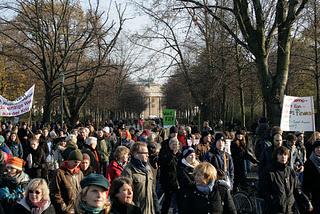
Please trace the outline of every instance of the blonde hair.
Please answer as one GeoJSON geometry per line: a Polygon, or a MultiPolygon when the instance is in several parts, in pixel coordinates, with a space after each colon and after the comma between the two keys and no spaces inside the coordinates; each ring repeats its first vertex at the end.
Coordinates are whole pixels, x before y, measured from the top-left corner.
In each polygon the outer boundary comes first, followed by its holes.
{"type": "Polygon", "coordinates": [[[41,189],[42,191],[42,198],[45,200],[50,201],[50,193],[47,182],[44,179],[40,178],[34,178],[36,179],[32,179],[27,186],[25,192],[26,197],[28,197],[28,192],[32,190],[41,189]]]}
{"type": "MultiPolygon", "coordinates": [[[[82,189],[80,193],[78,195],[76,199],[75,208],[76,213],[80,214],[84,214],[85,213],[81,208],[81,203],[83,203],[83,200],[89,190],[90,186],[86,186],[86,187],[82,189]]],[[[111,208],[111,204],[106,197],[106,200],[104,204],[103,209],[106,211],[103,213],[107,214],[109,213],[111,208]]]]}
{"type": "Polygon", "coordinates": [[[216,180],[217,178],[217,171],[215,167],[211,164],[208,162],[200,162],[194,169],[193,174],[196,175],[202,175],[203,177],[203,182],[207,184],[212,181],[216,180]]]}
{"type": "Polygon", "coordinates": [[[118,146],[115,151],[114,154],[114,156],[115,160],[119,161],[121,158],[122,157],[126,154],[129,154],[130,152],[130,150],[125,146],[118,146]]]}

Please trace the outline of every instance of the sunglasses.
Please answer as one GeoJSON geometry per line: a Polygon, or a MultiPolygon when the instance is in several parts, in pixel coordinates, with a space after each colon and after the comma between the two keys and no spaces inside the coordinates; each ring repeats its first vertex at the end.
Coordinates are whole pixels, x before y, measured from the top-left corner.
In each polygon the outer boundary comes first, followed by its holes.
{"type": "Polygon", "coordinates": [[[37,191],[29,190],[29,193],[32,194],[34,193],[38,195],[38,194],[42,193],[40,191],[36,190],[37,191]]]}

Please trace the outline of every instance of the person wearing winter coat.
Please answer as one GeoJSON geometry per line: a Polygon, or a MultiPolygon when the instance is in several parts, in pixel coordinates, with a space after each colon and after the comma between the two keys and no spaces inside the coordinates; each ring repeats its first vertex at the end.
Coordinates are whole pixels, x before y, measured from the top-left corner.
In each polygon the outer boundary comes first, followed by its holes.
{"type": "Polygon", "coordinates": [[[131,156],[130,162],[127,164],[122,172],[122,176],[130,178],[133,182],[133,200],[135,205],[141,208],[143,214],[158,214],[160,210],[159,209],[158,201],[157,196],[155,190],[153,186],[153,174],[150,166],[148,162],[148,152],[147,145],[141,142],[137,142],[132,145],[130,152],[131,156]]]}
{"type": "Polygon", "coordinates": [[[100,173],[100,157],[97,148],[97,138],[95,137],[90,137],[86,138],[85,144],[84,144],[82,149],[81,152],[84,153],[88,154],[90,157],[90,164],[92,167],[94,172],[99,173],[100,173]]]}
{"type": "Polygon", "coordinates": [[[101,169],[99,170],[103,173],[101,174],[106,174],[106,169],[109,163],[109,158],[112,148],[110,143],[105,139],[104,134],[101,128],[97,133],[97,150],[99,155],[100,165],[101,169]]]}
{"type": "Polygon", "coordinates": [[[12,156],[16,157],[23,158],[23,149],[22,145],[19,140],[19,138],[18,138],[16,133],[12,132],[7,143],[7,145],[11,151],[12,152],[12,156]]]}
{"type": "Polygon", "coordinates": [[[12,155],[12,153],[10,149],[5,142],[5,138],[1,135],[0,136],[0,150],[10,155],[11,157],[12,155]]]}
{"type": "Polygon", "coordinates": [[[36,178],[31,180],[26,188],[24,196],[24,198],[15,205],[13,206],[11,210],[11,214],[54,214],[56,213],[54,208],[50,201],[49,190],[48,186],[45,180],[40,178],[36,178]]]}
{"type": "Polygon", "coordinates": [[[50,184],[50,196],[52,203],[55,208],[56,212],[60,214],[70,214],[75,212],[74,209],[76,198],[79,193],[81,189],[80,182],[83,178],[83,174],[80,169],[79,165],[83,159],[83,156],[80,150],[74,150],[69,153],[67,160],[63,162],[60,167],[56,172],[53,179],[50,184]]]}
{"type": "Polygon", "coordinates": [[[183,204],[184,208],[178,213],[185,214],[195,214],[193,213],[202,214],[236,214],[237,212],[229,188],[223,183],[217,182],[217,172],[214,166],[207,162],[202,162],[195,167],[194,172],[195,184],[191,190],[190,194],[185,199],[183,204]]]}
{"type": "Polygon", "coordinates": [[[35,138],[32,138],[30,141],[29,146],[25,152],[24,153],[24,159],[27,163],[26,169],[25,172],[29,175],[31,179],[34,178],[41,178],[43,174],[42,171],[46,166],[46,156],[43,150],[39,145],[39,140],[35,138]]]}
{"type": "Polygon", "coordinates": [[[231,155],[233,160],[234,166],[234,188],[232,189],[236,190],[237,189],[239,185],[245,185],[246,180],[245,161],[248,160],[253,164],[257,164],[258,162],[257,160],[252,153],[248,150],[245,139],[245,134],[247,134],[243,131],[237,131],[235,135],[235,140],[231,142],[231,155]]]}
{"type": "Polygon", "coordinates": [[[1,175],[0,184],[0,200],[2,205],[5,212],[5,213],[9,213],[11,207],[24,197],[23,196],[26,187],[30,179],[28,175],[27,174],[23,172],[23,168],[24,162],[23,160],[17,157],[11,157],[8,161],[6,165],[6,169],[7,173],[1,175]]]}
{"type": "Polygon", "coordinates": [[[185,198],[187,198],[192,190],[195,184],[194,175],[193,176],[194,169],[199,163],[196,158],[195,150],[191,147],[189,147],[182,152],[182,159],[178,162],[177,171],[177,177],[180,188],[177,195],[177,201],[178,209],[179,213],[185,213],[183,203],[185,203],[185,198]]]}
{"type": "Polygon", "coordinates": [[[110,214],[142,214],[142,212],[140,208],[134,205],[133,201],[133,197],[132,182],[129,178],[125,177],[117,177],[113,182],[110,189],[110,193],[111,207],[110,214]]]}
{"type": "Polygon", "coordinates": [[[306,211],[312,211],[312,205],[306,195],[302,192],[299,180],[294,171],[288,164],[289,158],[289,151],[286,147],[282,146],[275,150],[273,157],[273,161],[270,170],[266,173],[265,177],[263,193],[264,195],[266,209],[265,210],[265,214],[293,214],[295,211],[295,201],[300,203],[297,205],[302,205],[306,207],[306,211]]]}
{"type": "Polygon", "coordinates": [[[303,190],[312,201],[312,203],[314,207],[314,212],[312,213],[320,213],[320,182],[319,184],[320,178],[320,141],[315,141],[313,144],[313,150],[309,158],[306,162],[305,165],[303,185],[303,190]]]}
{"type": "Polygon", "coordinates": [[[124,167],[128,162],[130,150],[125,146],[118,146],[115,151],[114,154],[114,158],[110,163],[107,168],[105,177],[107,178],[110,184],[112,184],[113,180],[121,175],[122,172],[124,167]]]}
{"type": "MultiPolygon", "coordinates": [[[[169,210],[171,203],[172,199],[177,196],[176,195],[179,188],[179,184],[177,178],[177,171],[178,157],[180,154],[179,150],[180,148],[180,144],[177,138],[175,137],[176,138],[171,138],[169,141],[169,151],[166,153],[162,153],[159,155],[160,173],[160,182],[161,186],[164,191],[164,201],[162,205],[161,213],[163,214],[167,214],[169,210]]],[[[174,204],[174,208],[176,208],[176,204],[174,204]]]]}
{"type": "Polygon", "coordinates": [[[233,188],[234,176],[234,167],[233,160],[230,154],[225,151],[224,152],[225,146],[225,138],[224,134],[218,132],[215,136],[215,140],[211,147],[210,151],[206,154],[208,161],[209,162],[213,165],[218,172],[219,177],[224,180],[226,181],[229,186],[230,190],[231,189],[233,188]]]}

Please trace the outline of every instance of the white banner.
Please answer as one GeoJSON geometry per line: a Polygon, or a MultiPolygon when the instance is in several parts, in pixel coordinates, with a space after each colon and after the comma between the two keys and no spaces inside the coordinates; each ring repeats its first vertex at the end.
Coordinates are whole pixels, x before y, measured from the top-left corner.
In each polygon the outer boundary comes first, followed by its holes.
{"type": "Polygon", "coordinates": [[[282,112],[281,119],[281,124],[280,126],[283,131],[315,131],[314,105],[313,101],[313,97],[302,97],[284,96],[282,112]]]}
{"type": "Polygon", "coordinates": [[[0,116],[7,117],[15,117],[23,114],[30,111],[32,107],[34,93],[34,89],[35,85],[33,85],[29,90],[25,92],[23,96],[21,96],[15,100],[14,101],[10,101],[5,98],[1,96],[0,97],[0,116]]]}

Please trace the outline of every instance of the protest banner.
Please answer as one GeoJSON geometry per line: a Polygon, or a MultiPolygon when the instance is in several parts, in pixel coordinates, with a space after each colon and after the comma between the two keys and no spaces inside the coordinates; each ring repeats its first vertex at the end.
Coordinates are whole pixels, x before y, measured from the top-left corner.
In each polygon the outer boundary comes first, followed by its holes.
{"type": "Polygon", "coordinates": [[[34,92],[34,86],[35,88],[34,84],[30,89],[25,92],[23,96],[21,96],[15,100],[13,101],[8,100],[5,98],[1,96],[0,97],[0,116],[7,117],[16,117],[30,111],[32,107],[34,92]]]}
{"type": "Polygon", "coordinates": [[[284,96],[282,112],[281,119],[281,124],[280,126],[283,131],[301,131],[299,132],[308,131],[315,131],[314,105],[313,101],[313,97],[300,97],[288,96],[284,96]]]}
{"type": "Polygon", "coordinates": [[[176,110],[174,109],[164,109],[163,112],[163,127],[166,128],[170,128],[171,126],[175,126],[176,124],[176,110]]]}

